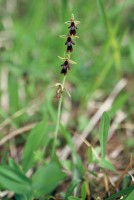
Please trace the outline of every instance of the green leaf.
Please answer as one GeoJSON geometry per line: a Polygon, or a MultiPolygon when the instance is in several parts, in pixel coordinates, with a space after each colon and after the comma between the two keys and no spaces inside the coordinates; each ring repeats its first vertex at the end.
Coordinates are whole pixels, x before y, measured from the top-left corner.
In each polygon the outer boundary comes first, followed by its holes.
{"type": "Polygon", "coordinates": [[[110,171],[115,171],[115,169],[111,162],[105,159],[101,159],[99,162],[99,166],[105,169],[112,170],[110,171]]]}
{"type": "Polygon", "coordinates": [[[27,195],[15,195],[15,199],[18,200],[28,200],[26,196],[27,195]]]}
{"type": "Polygon", "coordinates": [[[27,195],[25,195],[15,194],[15,199],[18,200],[32,200],[32,197],[30,197],[27,195]]]}
{"type": "Polygon", "coordinates": [[[101,155],[102,159],[104,159],[106,154],[106,149],[108,134],[109,129],[110,125],[110,120],[108,115],[105,111],[102,115],[101,121],[100,123],[100,127],[99,136],[101,148],[101,155]]]}
{"type": "Polygon", "coordinates": [[[58,185],[64,178],[65,176],[61,170],[59,166],[56,162],[53,162],[46,165],[37,170],[37,172],[33,175],[32,180],[32,184],[35,198],[36,197],[40,197],[42,195],[47,195],[51,193],[58,185]]]}
{"type": "MultiPolygon", "coordinates": [[[[132,185],[126,188],[127,189],[122,190],[117,193],[114,194],[107,198],[104,199],[106,200],[115,200],[117,198],[121,198],[119,197],[125,196],[129,194],[133,191],[134,191],[134,185],[132,185]]],[[[134,198],[130,199],[131,200],[134,198]]],[[[128,200],[128,199],[127,198],[127,200],[128,200]]]]}
{"type": "Polygon", "coordinates": [[[83,182],[81,190],[81,194],[82,200],[85,200],[86,198],[87,193],[87,189],[86,182],[83,182]]]}
{"type": "Polygon", "coordinates": [[[6,165],[2,165],[1,167],[0,165],[0,186],[1,184],[3,188],[6,189],[10,190],[18,194],[25,194],[30,193],[32,188],[31,185],[31,181],[21,172],[17,169],[16,170],[6,165]]]}
{"type": "Polygon", "coordinates": [[[44,148],[47,143],[49,138],[48,135],[47,126],[46,128],[44,122],[43,122],[41,123],[40,123],[33,129],[28,137],[26,145],[24,150],[22,163],[24,171],[26,171],[31,167],[32,167],[35,161],[35,153],[42,145],[43,144],[44,148]]]}
{"type": "Polygon", "coordinates": [[[9,166],[16,171],[20,172],[21,174],[22,172],[22,171],[20,167],[15,161],[15,159],[14,161],[11,157],[9,160],[9,166]]]}
{"type": "Polygon", "coordinates": [[[132,177],[129,175],[125,175],[122,181],[122,189],[123,189],[127,188],[130,184],[132,180],[132,177]]]}
{"type": "Polygon", "coordinates": [[[127,200],[132,200],[134,197],[134,189],[128,196],[126,199],[127,200]]]}
{"type": "Polygon", "coordinates": [[[108,114],[110,117],[111,118],[115,115],[118,110],[122,109],[124,105],[128,99],[129,95],[128,93],[123,93],[121,94],[117,97],[113,103],[111,108],[108,112],[108,114]]]}
{"type": "Polygon", "coordinates": [[[69,171],[71,172],[72,171],[72,167],[73,167],[72,161],[68,160],[60,160],[60,163],[63,167],[64,168],[69,171]]]}

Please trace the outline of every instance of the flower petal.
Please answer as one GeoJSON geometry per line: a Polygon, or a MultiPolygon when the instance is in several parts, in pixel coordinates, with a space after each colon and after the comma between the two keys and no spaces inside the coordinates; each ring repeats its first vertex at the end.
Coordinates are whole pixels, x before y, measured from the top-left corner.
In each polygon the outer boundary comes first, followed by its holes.
{"type": "Polygon", "coordinates": [[[57,57],[62,60],[66,60],[67,59],[59,56],[57,57]]]}
{"type": "Polygon", "coordinates": [[[74,64],[78,64],[72,60],[69,60],[69,63],[74,64]]]}
{"type": "Polygon", "coordinates": [[[59,37],[63,38],[67,38],[69,36],[65,35],[60,35],[59,37]]]}

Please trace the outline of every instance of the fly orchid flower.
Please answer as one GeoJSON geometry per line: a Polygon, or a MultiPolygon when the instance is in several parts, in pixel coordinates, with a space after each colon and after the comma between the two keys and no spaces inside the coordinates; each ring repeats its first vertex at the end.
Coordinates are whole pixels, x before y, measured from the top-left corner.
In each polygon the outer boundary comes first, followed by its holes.
{"type": "Polygon", "coordinates": [[[76,44],[72,41],[71,35],[70,37],[69,35],[66,41],[65,45],[67,45],[67,52],[70,52],[68,51],[72,52],[73,50],[73,46],[71,46],[76,44]]]}
{"type": "Polygon", "coordinates": [[[61,75],[63,73],[65,76],[67,74],[67,70],[70,70],[70,68],[68,60],[64,60],[66,61],[60,66],[62,66],[61,75]]]}
{"type": "Polygon", "coordinates": [[[76,35],[76,30],[77,28],[74,21],[71,21],[71,23],[69,27],[67,28],[70,28],[70,32],[69,30],[70,35],[76,35]]]}
{"type": "Polygon", "coordinates": [[[61,38],[66,38],[65,46],[66,44],[67,46],[67,52],[72,52],[73,50],[73,45],[75,45],[75,43],[72,39],[80,38],[77,36],[71,36],[70,33],[67,37],[67,35],[60,35],[61,38]]]}
{"type": "Polygon", "coordinates": [[[68,70],[70,70],[70,64],[77,64],[77,63],[73,61],[68,58],[68,55],[65,55],[67,56],[63,58],[59,56],[58,56],[60,59],[64,61],[65,62],[61,65],[62,67],[61,74],[64,73],[62,74],[66,75],[68,70]]]}
{"type": "Polygon", "coordinates": [[[81,22],[74,20],[74,16],[72,13],[72,17],[70,21],[65,22],[65,24],[70,24],[68,28],[70,28],[69,32],[71,36],[72,35],[75,36],[76,34],[76,32],[77,26],[75,26],[81,22]]]}

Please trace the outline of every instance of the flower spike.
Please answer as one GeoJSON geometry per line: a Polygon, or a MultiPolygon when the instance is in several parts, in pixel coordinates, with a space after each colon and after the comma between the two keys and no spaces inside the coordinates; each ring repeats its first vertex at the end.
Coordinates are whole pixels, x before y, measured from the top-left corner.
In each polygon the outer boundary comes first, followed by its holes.
{"type": "Polygon", "coordinates": [[[65,90],[69,96],[71,96],[68,91],[64,88],[65,81],[68,70],[72,69],[70,65],[77,64],[76,62],[70,59],[71,55],[71,54],[73,51],[73,45],[75,45],[74,39],[79,38],[76,34],[76,30],[78,29],[76,25],[80,23],[80,22],[75,20],[74,18],[74,14],[72,14],[71,19],[64,24],[68,24],[68,28],[69,30],[68,34],[64,35],[60,35],[61,38],[66,39],[65,45],[67,46],[66,52],[65,52],[63,57],[59,56],[58,57],[63,63],[61,65],[61,69],[60,73],[64,75],[63,83],[62,84],[58,83],[55,84],[56,87],[59,87],[57,89],[55,98],[59,100],[61,96],[64,89],[65,89],[65,90]]]}

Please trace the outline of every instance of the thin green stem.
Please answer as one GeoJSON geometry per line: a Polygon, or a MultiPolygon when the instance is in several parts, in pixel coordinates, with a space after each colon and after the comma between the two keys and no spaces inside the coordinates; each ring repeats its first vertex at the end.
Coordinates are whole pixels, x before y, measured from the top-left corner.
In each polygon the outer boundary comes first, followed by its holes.
{"type": "MultiPolygon", "coordinates": [[[[60,122],[61,110],[63,97],[63,93],[62,93],[59,101],[58,106],[57,118],[56,127],[54,135],[54,138],[52,150],[52,159],[54,159],[56,154],[56,146],[58,134],[60,122]]],[[[62,84],[63,88],[64,91],[65,79],[66,81],[66,76],[64,76],[62,84]]]]}

